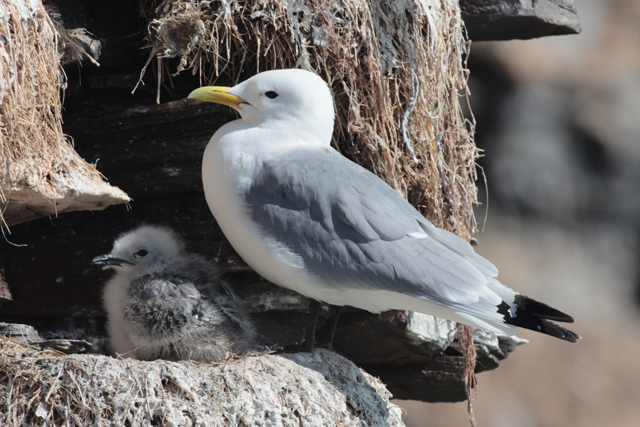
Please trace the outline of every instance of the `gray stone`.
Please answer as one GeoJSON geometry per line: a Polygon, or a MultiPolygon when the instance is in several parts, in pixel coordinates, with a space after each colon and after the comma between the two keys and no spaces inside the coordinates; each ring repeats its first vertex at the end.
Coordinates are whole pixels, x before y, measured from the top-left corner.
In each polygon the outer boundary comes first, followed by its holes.
{"type": "Polygon", "coordinates": [[[471,41],[526,39],[548,36],[581,33],[581,28],[577,12],[572,0],[533,0],[529,1],[511,0],[460,0],[461,14],[468,32],[471,41]]]}
{"type": "Polygon", "coordinates": [[[43,340],[39,335],[36,329],[29,325],[21,324],[0,322],[0,335],[8,337],[24,343],[30,343],[35,342],[43,340]]]}

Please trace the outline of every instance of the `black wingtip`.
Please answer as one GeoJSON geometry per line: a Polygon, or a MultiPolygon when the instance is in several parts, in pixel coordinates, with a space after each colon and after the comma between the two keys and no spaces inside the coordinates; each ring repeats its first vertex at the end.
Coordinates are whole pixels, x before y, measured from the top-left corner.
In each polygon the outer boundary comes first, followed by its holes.
{"type": "Polygon", "coordinates": [[[548,335],[573,343],[577,343],[581,339],[580,335],[553,322],[542,318],[541,323],[543,328],[539,331],[548,335]]]}
{"type": "Polygon", "coordinates": [[[554,308],[546,304],[542,303],[524,295],[519,294],[515,296],[514,301],[517,306],[522,309],[541,319],[551,320],[560,322],[573,323],[574,321],[573,317],[554,308]]]}
{"type": "Polygon", "coordinates": [[[573,322],[573,318],[565,314],[542,303],[540,303],[530,298],[519,295],[515,298],[517,308],[512,318],[511,307],[505,301],[498,306],[498,312],[504,316],[504,322],[508,324],[546,334],[572,343],[576,343],[581,339],[580,335],[553,322],[552,320],[567,322],[573,322]],[[524,302],[524,307],[517,303],[524,302]]]}

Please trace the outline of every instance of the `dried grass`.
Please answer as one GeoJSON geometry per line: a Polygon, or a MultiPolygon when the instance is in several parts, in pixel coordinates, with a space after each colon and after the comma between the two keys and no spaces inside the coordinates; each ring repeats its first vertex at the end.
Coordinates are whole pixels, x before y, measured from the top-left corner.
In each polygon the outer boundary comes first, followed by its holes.
{"type": "Polygon", "coordinates": [[[64,209],[75,210],[70,200],[86,195],[98,196],[89,203],[99,208],[130,200],[123,192],[106,184],[94,166],[87,163],[75,152],[69,139],[63,134],[61,124],[61,91],[64,85],[64,74],[60,65],[59,33],[40,1],[12,0],[2,2],[0,7],[0,143],[0,220],[3,226],[42,215],[53,214],[64,209]]]}
{"type": "Polygon", "coordinates": [[[464,65],[466,44],[457,0],[305,0],[225,0],[219,1],[141,0],[142,7],[150,21],[151,59],[157,58],[159,75],[167,71],[162,59],[177,57],[180,61],[172,75],[188,70],[199,75],[205,84],[221,76],[235,83],[263,70],[298,67],[314,71],[325,78],[333,89],[337,115],[334,145],[346,156],[373,171],[402,193],[434,223],[467,239],[477,229],[471,205],[476,201],[475,160],[478,155],[472,136],[474,125],[463,118],[458,97],[466,94],[468,73],[464,65]]]}

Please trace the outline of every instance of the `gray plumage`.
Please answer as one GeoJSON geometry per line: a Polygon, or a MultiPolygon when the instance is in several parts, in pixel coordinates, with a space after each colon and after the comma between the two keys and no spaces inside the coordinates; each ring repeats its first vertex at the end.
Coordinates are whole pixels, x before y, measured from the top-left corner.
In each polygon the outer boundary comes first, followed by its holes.
{"type": "Polygon", "coordinates": [[[117,272],[106,284],[103,297],[104,306],[108,314],[107,328],[112,348],[117,354],[143,360],[165,359],[170,360],[220,360],[230,353],[240,354],[254,348],[256,334],[253,326],[240,306],[240,301],[221,279],[217,267],[199,256],[185,253],[183,244],[170,229],[158,227],[144,226],[123,235],[116,240],[110,254],[97,257],[91,263],[113,269],[117,272]]]}
{"type": "Polygon", "coordinates": [[[301,257],[306,267],[314,274],[323,277],[328,287],[339,289],[361,289],[394,291],[417,297],[427,297],[437,302],[451,304],[462,310],[476,311],[464,305],[484,300],[482,290],[467,286],[475,281],[486,282],[486,276],[495,277],[498,272],[493,265],[475,253],[468,243],[434,226],[390,187],[384,184],[379,178],[362,168],[354,168],[352,163],[335,151],[320,153],[314,148],[301,147],[289,154],[287,163],[274,159],[267,159],[260,174],[245,196],[254,221],[262,226],[263,232],[276,241],[285,242],[290,251],[301,257]],[[459,257],[455,270],[444,268],[451,257],[450,250],[459,257]],[[312,180],[323,182],[322,186],[314,184],[312,192],[304,183],[312,180]],[[407,229],[425,236],[408,237],[407,229]]]}
{"type": "MultiPolygon", "coordinates": [[[[445,313],[443,317],[507,332],[511,326],[525,327],[573,342],[579,339],[579,335],[550,321],[574,321],[571,317],[546,305],[516,293],[496,280],[499,272],[494,265],[476,253],[470,244],[447,231],[435,227],[393,189],[365,169],[355,165],[337,152],[309,147],[300,147],[287,154],[287,163],[277,157],[264,160],[262,169],[246,193],[246,201],[252,219],[270,241],[277,242],[286,249],[290,259],[297,259],[312,275],[322,278],[325,296],[334,291],[389,291],[429,301],[456,311],[457,317],[445,313]],[[485,323],[484,319],[504,320],[506,324],[485,323]]],[[[362,297],[359,303],[374,312],[381,309],[362,297]]],[[[408,305],[404,307],[420,308],[420,304],[408,305]]],[[[434,307],[431,312],[440,313],[434,307]]]]}

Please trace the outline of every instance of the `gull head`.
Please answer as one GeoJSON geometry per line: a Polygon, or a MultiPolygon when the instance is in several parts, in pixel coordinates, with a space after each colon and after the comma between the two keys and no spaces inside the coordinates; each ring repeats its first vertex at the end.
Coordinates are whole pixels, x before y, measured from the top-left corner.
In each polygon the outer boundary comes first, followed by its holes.
{"type": "Polygon", "coordinates": [[[131,231],[123,234],[116,239],[112,250],[109,254],[101,255],[93,259],[91,264],[124,271],[133,271],[138,266],[145,266],[154,264],[178,255],[184,251],[184,245],[171,229],[153,226],[143,226],[131,231]]]}
{"type": "Polygon", "coordinates": [[[191,92],[190,98],[227,105],[237,109],[246,125],[279,131],[300,133],[301,140],[314,139],[329,146],[333,129],[335,114],[331,92],[326,82],[319,76],[311,72],[298,69],[285,69],[262,72],[231,88],[215,86],[202,87],[191,92]]]}

